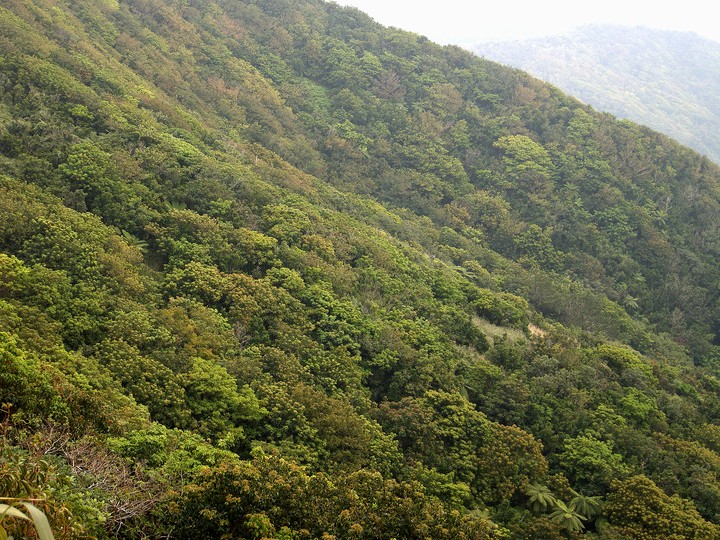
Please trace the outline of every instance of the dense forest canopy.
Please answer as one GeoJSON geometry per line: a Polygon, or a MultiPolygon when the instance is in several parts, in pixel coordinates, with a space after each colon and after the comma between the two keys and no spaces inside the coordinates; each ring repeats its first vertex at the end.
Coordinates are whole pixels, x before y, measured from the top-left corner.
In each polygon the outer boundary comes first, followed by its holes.
{"type": "Polygon", "coordinates": [[[361,12],[318,0],[4,0],[0,5],[0,361],[0,493],[16,512],[0,519],[0,533],[33,534],[27,501],[48,516],[56,538],[453,539],[720,538],[720,347],[719,326],[720,170],[713,163],[658,133],[596,111],[527,75],[397,29],[382,28],[361,12]]]}

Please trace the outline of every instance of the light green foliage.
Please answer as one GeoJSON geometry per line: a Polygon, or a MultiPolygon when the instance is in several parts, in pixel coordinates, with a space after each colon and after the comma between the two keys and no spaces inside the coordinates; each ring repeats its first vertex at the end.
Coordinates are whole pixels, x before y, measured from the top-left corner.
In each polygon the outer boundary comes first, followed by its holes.
{"type": "MultiPolygon", "coordinates": [[[[58,216],[54,220],[41,217],[35,219],[31,224],[34,234],[24,242],[22,254],[33,262],[37,262],[55,270],[64,270],[75,275],[86,277],[93,277],[97,272],[98,262],[96,256],[99,247],[96,242],[101,239],[94,235],[89,238],[80,232],[72,225],[58,216]]],[[[77,225],[91,226],[90,222],[77,225]]],[[[96,221],[93,225],[97,225],[96,221]]],[[[86,228],[85,232],[89,232],[86,228]]]]}
{"type": "Polygon", "coordinates": [[[644,361],[636,352],[629,348],[612,344],[602,344],[597,347],[595,354],[598,358],[607,363],[609,367],[618,372],[635,368],[649,377],[653,377],[652,371],[652,367],[644,361]]]}
{"type": "Polygon", "coordinates": [[[169,426],[189,427],[190,412],[183,384],[173,371],[153,358],[142,355],[137,348],[120,339],[104,340],[97,345],[95,355],[101,364],[107,368],[123,387],[138,403],[147,406],[153,419],[169,426]]]}
{"type": "Polygon", "coordinates": [[[530,507],[532,511],[537,513],[549,510],[557,503],[557,500],[548,487],[537,483],[533,483],[523,490],[524,494],[527,495],[528,499],[527,503],[530,507]]]}
{"type": "Polygon", "coordinates": [[[513,135],[499,138],[493,145],[503,152],[502,162],[504,166],[505,173],[520,183],[520,187],[526,189],[534,194],[543,192],[551,186],[550,179],[552,164],[549,154],[542,145],[523,135],[513,135]]]}
{"type": "Polygon", "coordinates": [[[245,270],[251,272],[275,263],[275,250],[277,243],[275,239],[258,232],[241,227],[231,227],[230,224],[186,209],[177,210],[173,209],[165,215],[161,223],[151,223],[145,229],[153,235],[159,249],[173,266],[194,261],[215,264],[227,271],[245,270]]]}
{"type": "Polygon", "coordinates": [[[603,492],[607,489],[612,479],[625,476],[630,473],[630,469],[623,461],[622,456],[614,452],[611,445],[590,435],[582,435],[572,438],[568,438],[565,442],[563,451],[558,456],[568,475],[571,482],[584,492],[589,494],[603,492]]]}
{"type": "Polygon", "coordinates": [[[619,400],[620,409],[624,417],[635,422],[639,425],[647,425],[652,415],[662,414],[657,409],[655,401],[646,394],[635,388],[630,388],[627,394],[619,400]]]}
{"type": "Polygon", "coordinates": [[[206,441],[199,435],[176,429],[172,430],[158,424],[154,424],[149,428],[130,432],[122,437],[114,437],[107,440],[109,448],[136,464],[142,464],[152,470],[152,475],[157,478],[166,480],[171,483],[181,481],[180,479],[204,466],[215,466],[223,461],[232,459],[235,455],[229,451],[219,449],[206,441]]]}
{"type": "Polygon", "coordinates": [[[533,224],[515,238],[514,242],[519,255],[520,262],[533,266],[556,270],[561,268],[563,260],[563,254],[557,251],[553,246],[550,231],[546,230],[544,231],[538,226],[533,224]]]}
{"type": "Polygon", "coordinates": [[[180,377],[187,398],[187,405],[194,422],[193,428],[202,435],[211,437],[215,440],[223,440],[225,445],[233,446],[241,443],[243,436],[240,422],[259,419],[264,412],[250,387],[237,388],[237,383],[229,374],[226,369],[201,358],[195,358],[189,371],[180,377]]]}
{"type": "Polygon", "coordinates": [[[556,508],[549,516],[549,518],[560,526],[564,530],[572,532],[580,532],[584,527],[582,521],[587,519],[561,501],[555,501],[556,508]]]}
{"type": "Polygon", "coordinates": [[[78,200],[78,211],[87,209],[102,216],[109,223],[127,226],[128,221],[126,212],[130,212],[135,222],[141,213],[138,194],[133,193],[129,185],[122,181],[118,170],[110,155],[91,142],[82,142],[73,147],[65,162],[58,167],[61,176],[67,184],[67,189],[74,199],[78,200]]]}
{"type": "Polygon", "coordinates": [[[523,328],[527,327],[527,315],[529,307],[525,299],[509,293],[494,293],[486,289],[477,289],[473,294],[477,299],[472,304],[478,315],[488,319],[494,324],[499,325],[523,328]]]}
{"type": "Polygon", "coordinates": [[[578,494],[576,494],[569,502],[567,506],[571,510],[576,512],[584,517],[584,519],[593,520],[601,514],[603,506],[602,500],[600,496],[589,496],[578,494]]]}
{"type": "Polygon", "coordinates": [[[0,403],[9,404],[16,413],[18,421],[35,424],[42,418],[53,418],[60,422],[64,421],[69,413],[66,403],[62,399],[53,381],[53,375],[59,376],[52,367],[40,361],[36,355],[23,350],[15,337],[5,332],[0,332],[0,364],[2,368],[0,372],[0,403]]]}
{"type": "Polygon", "coordinates": [[[0,294],[4,297],[12,297],[26,289],[29,278],[30,272],[28,268],[23,265],[22,261],[15,257],[0,253],[0,294]]]}
{"type": "Polygon", "coordinates": [[[310,220],[306,213],[301,210],[282,204],[265,207],[263,214],[263,221],[268,235],[285,242],[295,242],[299,240],[301,236],[309,230],[310,226],[310,220]]]}
{"type": "Polygon", "coordinates": [[[367,332],[362,314],[355,306],[348,302],[339,300],[327,288],[317,285],[312,285],[304,289],[300,298],[306,306],[310,320],[315,326],[314,333],[318,342],[328,347],[342,347],[355,354],[359,352],[360,346],[357,341],[367,332]]]}

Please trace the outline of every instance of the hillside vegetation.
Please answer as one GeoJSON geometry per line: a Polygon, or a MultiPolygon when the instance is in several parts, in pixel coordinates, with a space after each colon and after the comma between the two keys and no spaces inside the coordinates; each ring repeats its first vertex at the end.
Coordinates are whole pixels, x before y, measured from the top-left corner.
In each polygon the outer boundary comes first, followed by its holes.
{"type": "Polygon", "coordinates": [[[590,25],[562,35],[520,41],[483,43],[473,46],[473,50],[487,58],[527,71],[600,110],[643,124],[668,135],[720,163],[720,108],[717,97],[720,93],[720,44],[693,33],[656,30],[642,27],[628,27],[609,25],[590,25]]]}
{"type": "MultiPolygon", "coordinates": [[[[0,9],[0,485],[4,505],[31,501],[48,516],[56,538],[439,539],[720,538],[720,354],[719,344],[720,169],[705,158],[651,130],[601,114],[529,76],[400,30],[383,28],[358,11],[317,0],[3,0],[0,9]]],[[[0,533],[32,534],[33,523],[8,514],[0,519],[0,533]]]]}

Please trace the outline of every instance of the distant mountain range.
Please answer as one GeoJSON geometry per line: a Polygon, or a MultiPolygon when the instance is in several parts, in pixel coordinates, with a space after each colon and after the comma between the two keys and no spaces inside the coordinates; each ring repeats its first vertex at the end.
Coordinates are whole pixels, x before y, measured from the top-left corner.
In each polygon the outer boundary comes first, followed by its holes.
{"type": "Polygon", "coordinates": [[[720,44],[693,33],[655,30],[643,27],[628,27],[609,25],[590,25],[564,35],[518,41],[482,43],[472,47],[475,52],[489,59],[527,71],[539,78],[549,82],[596,108],[646,125],[670,136],[720,163],[720,44]]]}

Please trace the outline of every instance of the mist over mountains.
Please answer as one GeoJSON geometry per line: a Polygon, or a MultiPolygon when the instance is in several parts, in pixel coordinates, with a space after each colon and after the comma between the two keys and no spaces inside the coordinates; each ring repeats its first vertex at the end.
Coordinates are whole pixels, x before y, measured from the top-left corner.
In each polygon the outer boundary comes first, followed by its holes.
{"type": "Polygon", "coordinates": [[[720,162],[720,44],[693,33],[611,25],[589,25],[563,35],[517,41],[479,43],[471,48],[479,54],[507,65],[519,68],[555,85],[600,110],[647,125],[720,162]]]}

